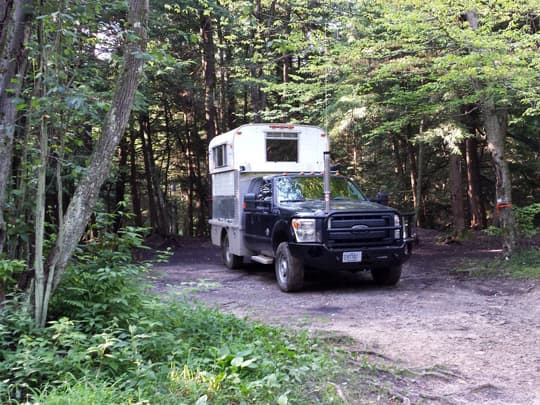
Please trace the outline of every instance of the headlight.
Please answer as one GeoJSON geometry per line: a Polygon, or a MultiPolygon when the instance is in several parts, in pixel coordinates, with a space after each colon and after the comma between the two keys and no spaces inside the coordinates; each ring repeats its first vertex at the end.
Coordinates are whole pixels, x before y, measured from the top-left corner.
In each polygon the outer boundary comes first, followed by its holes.
{"type": "Polygon", "coordinates": [[[401,237],[401,223],[400,216],[396,214],[395,216],[394,214],[394,226],[397,227],[398,227],[394,232],[394,238],[396,239],[400,239],[401,237]]]}
{"type": "Polygon", "coordinates": [[[292,221],[292,227],[294,231],[297,242],[320,242],[321,237],[320,232],[321,231],[317,232],[317,228],[316,219],[293,218],[292,221]]]}

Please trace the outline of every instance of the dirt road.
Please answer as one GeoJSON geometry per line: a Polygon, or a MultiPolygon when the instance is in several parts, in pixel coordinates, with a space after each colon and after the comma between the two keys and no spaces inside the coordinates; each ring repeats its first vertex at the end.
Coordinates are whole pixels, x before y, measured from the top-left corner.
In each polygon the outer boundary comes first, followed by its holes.
{"type": "Polygon", "coordinates": [[[435,243],[434,232],[422,231],[420,244],[405,267],[401,281],[396,287],[382,288],[375,285],[368,274],[334,273],[309,273],[304,291],[287,295],[279,291],[274,278],[273,267],[251,264],[240,270],[229,270],[221,265],[219,251],[206,242],[184,242],[176,250],[168,265],[157,268],[162,276],[158,284],[161,288],[192,294],[208,304],[217,306],[220,310],[270,323],[304,328],[315,334],[329,332],[354,338],[350,348],[371,361],[384,364],[394,370],[402,370],[394,380],[386,382],[387,388],[405,403],[440,404],[540,404],[540,289],[537,281],[473,280],[458,276],[449,271],[455,261],[468,255],[493,256],[498,245],[486,240],[447,245],[435,243]]]}

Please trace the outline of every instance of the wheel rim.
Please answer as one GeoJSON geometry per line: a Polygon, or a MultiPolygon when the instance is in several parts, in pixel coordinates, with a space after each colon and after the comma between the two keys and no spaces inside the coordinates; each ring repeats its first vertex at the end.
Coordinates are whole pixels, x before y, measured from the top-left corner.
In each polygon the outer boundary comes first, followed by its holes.
{"type": "Polygon", "coordinates": [[[288,264],[286,258],[283,256],[281,256],[279,260],[278,271],[280,279],[280,280],[285,281],[286,281],[288,273],[288,264]]]}

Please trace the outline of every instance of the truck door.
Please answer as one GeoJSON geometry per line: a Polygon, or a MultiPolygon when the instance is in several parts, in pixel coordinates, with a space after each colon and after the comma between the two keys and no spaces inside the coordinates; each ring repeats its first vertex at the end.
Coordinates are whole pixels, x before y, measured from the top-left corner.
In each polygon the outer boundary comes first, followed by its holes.
{"type": "Polygon", "coordinates": [[[274,225],[278,217],[272,213],[273,208],[272,181],[262,178],[258,178],[253,180],[249,188],[249,192],[254,194],[256,199],[253,209],[244,211],[245,219],[245,241],[248,248],[257,252],[266,251],[271,251],[272,247],[271,240],[271,233],[274,225]]]}

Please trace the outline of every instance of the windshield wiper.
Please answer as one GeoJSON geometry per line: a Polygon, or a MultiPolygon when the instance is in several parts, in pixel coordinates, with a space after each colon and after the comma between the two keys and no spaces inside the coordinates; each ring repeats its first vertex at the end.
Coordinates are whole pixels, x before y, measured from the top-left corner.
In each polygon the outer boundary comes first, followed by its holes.
{"type": "Polygon", "coordinates": [[[306,200],[304,199],[289,199],[287,200],[280,200],[280,203],[295,202],[302,202],[306,200]]]}

